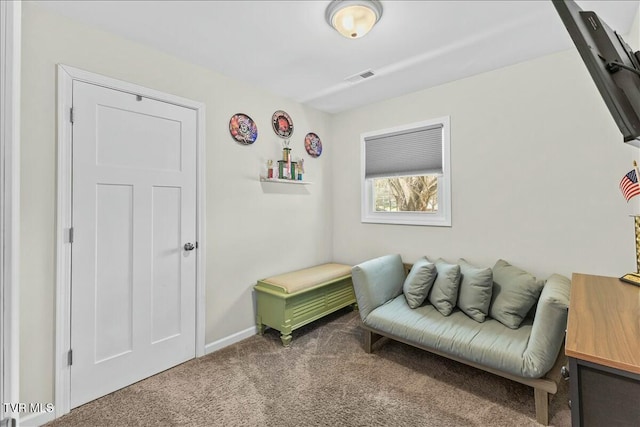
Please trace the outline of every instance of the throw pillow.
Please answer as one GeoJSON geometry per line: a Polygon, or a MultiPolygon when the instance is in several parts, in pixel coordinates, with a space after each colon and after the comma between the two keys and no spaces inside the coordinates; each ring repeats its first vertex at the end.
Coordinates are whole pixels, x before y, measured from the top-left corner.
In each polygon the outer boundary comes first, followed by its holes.
{"type": "Polygon", "coordinates": [[[478,322],[483,322],[488,314],[493,287],[493,274],[491,268],[482,268],[476,267],[470,264],[464,259],[460,259],[459,262],[461,273],[461,278],[460,287],[457,305],[462,311],[474,320],[478,322]]]}
{"type": "Polygon", "coordinates": [[[414,263],[403,284],[403,292],[409,306],[413,309],[419,307],[425,300],[433,284],[437,274],[436,266],[423,257],[414,263]]]}
{"type": "Polygon", "coordinates": [[[437,276],[434,282],[431,292],[429,296],[429,300],[434,307],[442,314],[446,316],[450,315],[456,304],[460,279],[460,266],[446,263],[444,260],[440,259],[435,262],[437,272],[437,276]]]}
{"type": "Polygon", "coordinates": [[[537,281],[535,277],[503,260],[498,260],[493,268],[493,282],[492,300],[489,312],[489,315],[511,329],[517,329],[526,315],[538,299],[544,285],[544,281],[537,281]]]}

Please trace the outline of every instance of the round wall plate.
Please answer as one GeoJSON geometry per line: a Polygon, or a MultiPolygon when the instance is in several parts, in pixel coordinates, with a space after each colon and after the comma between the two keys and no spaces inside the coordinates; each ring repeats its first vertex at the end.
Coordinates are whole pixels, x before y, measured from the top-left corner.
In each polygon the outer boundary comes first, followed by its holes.
{"type": "Polygon", "coordinates": [[[322,152],[322,143],[318,135],[310,131],[305,137],[304,143],[307,153],[311,156],[315,158],[320,156],[322,152]]]}
{"type": "Polygon", "coordinates": [[[293,132],[294,128],[292,120],[290,116],[285,111],[279,110],[274,112],[272,118],[272,124],[274,132],[281,138],[285,139],[290,138],[293,132]]]}
{"type": "Polygon", "coordinates": [[[247,115],[242,113],[239,113],[232,116],[229,122],[229,131],[232,137],[238,142],[244,145],[254,144],[258,136],[257,126],[253,120],[247,115]]]}

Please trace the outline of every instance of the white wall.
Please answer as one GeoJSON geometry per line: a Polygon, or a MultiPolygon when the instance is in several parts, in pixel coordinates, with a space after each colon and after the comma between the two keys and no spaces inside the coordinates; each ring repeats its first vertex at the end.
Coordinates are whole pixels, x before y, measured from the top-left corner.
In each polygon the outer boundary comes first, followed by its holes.
{"type": "Polygon", "coordinates": [[[54,15],[35,3],[27,2],[23,5],[22,122],[22,253],[20,402],[53,402],[54,376],[54,250],[56,151],[56,64],[61,63],[206,103],[207,231],[206,342],[210,343],[255,326],[252,287],[257,279],[299,268],[329,261],[331,257],[331,211],[329,158],[333,147],[328,138],[328,115],[246,85],[216,73],[131,42],[54,15]],[[282,108],[292,116],[295,128],[292,143],[294,157],[305,157],[306,179],[314,183],[309,186],[260,184],[258,176],[268,159],[279,159],[280,141],[271,130],[271,113],[282,108]],[[237,112],[247,113],[258,123],[258,141],[248,147],[237,144],[228,133],[228,120],[237,112]],[[303,137],[310,131],[316,132],[325,142],[323,155],[315,160],[304,152],[303,137]]]}
{"type": "Polygon", "coordinates": [[[635,269],[633,221],[627,214],[627,206],[618,188],[621,177],[631,169],[639,150],[625,144],[577,52],[573,49],[339,114],[332,119],[332,140],[341,147],[340,154],[333,157],[334,260],[354,264],[386,253],[399,253],[409,263],[421,256],[440,257],[453,261],[461,257],[482,266],[492,266],[498,258],[503,258],[543,278],[554,272],[570,276],[572,271],[617,276],[635,269]],[[451,117],[452,228],[366,224],[360,223],[360,133],[424,120],[447,115],[451,117]]]}
{"type": "MultiPolygon", "coordinates": [[[[0,168],[2,172],[0,176],[0,320],[0,397],[1,403],[18,402],[19,396],[19,286],[19,245],[20,241],[19,228],[20,182],[16,176],[19,169],[20,147],[20,98],[21,2],[1,2],[0,7],[0,72],[0,168]]],[[[17,418],[17,412],[3,406],[0,410],[0,419],[17,418]]]]}
{"type": "Polygon", "coordinates": [[[630,46],[634,51],[638,50],[640,46],[640,5],[638,5],[638,9],[628,35],[623,37],[630,46]]]}

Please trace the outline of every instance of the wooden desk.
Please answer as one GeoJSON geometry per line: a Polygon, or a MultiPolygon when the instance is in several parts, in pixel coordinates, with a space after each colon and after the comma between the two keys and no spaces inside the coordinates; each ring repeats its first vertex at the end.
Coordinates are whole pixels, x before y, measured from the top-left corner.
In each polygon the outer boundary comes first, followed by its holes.
{"type": "Polygon", "coordinates": [[[572,282],[565,350],[570,362],[572,413],[572,426],[633,426],[640,425],[640,287],[622,282],[616,278],[579,274],[572,275],[572,282]]]}

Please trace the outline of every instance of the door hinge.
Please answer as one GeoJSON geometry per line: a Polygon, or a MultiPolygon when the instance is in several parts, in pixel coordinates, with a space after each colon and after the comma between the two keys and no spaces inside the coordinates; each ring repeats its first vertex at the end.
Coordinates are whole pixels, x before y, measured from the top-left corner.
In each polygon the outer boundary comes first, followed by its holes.
{"type": "Polygon", "coordinates": [[[69,243],[73,243],[74,239],[74,229],[75,228],[71,227],[68,232],[68,239],[69,243]]]}
{"type": "Polygon", "coordinates": [[[195,248],[198,249],[198,245],[199,247],[197,240],[195,243],[195,248]]]}
{"type": "Polygon", "coordinates": [[[68,365],[71,366],[73,361],[73,355],[72,350],[71,348],[68,352],[68,365]]]}
{"type": "Polygon", "coordinates": [[[70,109],[70,121],[73,125],[74,121],[74,110],[72,106],[70,109]]]}

